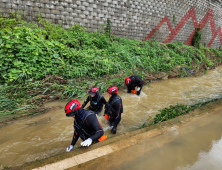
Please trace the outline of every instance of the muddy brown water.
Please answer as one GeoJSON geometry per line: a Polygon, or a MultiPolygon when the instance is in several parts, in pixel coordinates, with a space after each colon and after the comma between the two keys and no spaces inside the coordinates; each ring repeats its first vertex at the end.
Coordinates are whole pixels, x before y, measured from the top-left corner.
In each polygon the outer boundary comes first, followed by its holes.
{"type": "Polygon", "coordinates": [[[201,117],[194,117],[187,123],[180,126],[169,126],[167,130],[162,134],[153,138],[148,138],[134,145],[108,155],[98,158],[86,163],[67,169],[70,170],[86,170],[90,169],[117,170],[148,170],[146,169],[155,170],[222,170],[222,159],[221,155],[222,151],[222,106],[216,106],[216,109],[209,114],[202,115],[201,117]]]}
{"type": "MultiPolygon", "coordinates": [[[[61,108],[49,112],[45,114],[27,119],[17,121],[10,125],[0,128],[0,166],[14,166],[24,164],[24,163],[48,157],[65,152],[66,147],[70,145],[73,134],[73,119],[65,117],[64,108],[66,102],[56,101],[57,102],[48,103],[47,106],[61,106],[61,108]]],[[[117,135],[137,129],[151,116],[155,116],[155,114],[159,113],[158,110],[173,104],[179,103],[184,104],[191,104],[211,98],[215,98],[222,95],[222,65],[214,70],[207,71],[208,73],[198,77],[180,78],[171,79],[164,81],[151,83],[147,86],[144,86],[141,95],[139,96],[132,94],[127,94],[126,89],[118,93],[123,99],[124,112],[122,115],[122,120],[119,125],[117,135]]],[[[101,115],[98,118],[107,136],[113,136],[110,132],[110,128],[107,123],[101,115]]],[[[108,94],[103,95],[108,101],[108,94]]],[[[76,145],[79,146],[79,141],[76,145]]]]}

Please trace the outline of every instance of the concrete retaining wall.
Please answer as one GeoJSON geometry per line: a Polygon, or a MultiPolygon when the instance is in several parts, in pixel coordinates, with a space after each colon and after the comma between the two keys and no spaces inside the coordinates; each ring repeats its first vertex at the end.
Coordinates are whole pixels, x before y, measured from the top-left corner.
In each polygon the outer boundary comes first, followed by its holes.
{"type": "Polygon", "coordinates": [[[202,28],[203,36],[201,43],[214,48],[219,48],[222,44],[222,36],[221,31],[222,19],[222,5],[221,0],[0,0],[0,10],[3,14],[8,15],[10,11],[15,12],[19,10],[24,15],[26,20],[35,22],[38,16],[38,12],[41,11],[42,16],[54,23],[63,23],[64,28],[69,28],[74,24],[79,23],[84,26],[90,31],[97,31],[100,27],[103,32],[108,18],[112,21],[111,25],[112,33],[121,37],[126,37],[132,39],[144,40],[155,39],[159,40],[161,42],[172,42],[181,41],[187,44],[191,44],[192,36],[193,38],[195,28],[199,25],[202,28]]]}

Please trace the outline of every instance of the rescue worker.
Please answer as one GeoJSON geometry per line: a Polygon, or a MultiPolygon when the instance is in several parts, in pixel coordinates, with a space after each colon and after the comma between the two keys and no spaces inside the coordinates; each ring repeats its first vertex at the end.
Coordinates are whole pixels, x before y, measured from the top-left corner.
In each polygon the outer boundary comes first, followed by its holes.
{"type": "Polygon", "coordinates": [[[89,110],[82,109],[80,104],[79,101],[75,100],[71,100],[73,101],[68,102],[66,106],[65,107],[65,112],[67,117],[73,117],[74,119],[74,133],[71,145],[66,149],[67,152],[71,151],[79,138],[80,137],[83,141],[82,143],[81,141],[81,146],[89,146],[94,142],[99,142],[104,140],[108,138],[104,135],[104,132],[101,126],[98,121],[96,116],[93,111],[89,110]]]}
{"type": "Polygon", "coordinates": [[[117,126],[121,120],[121,113],[123,112],[123,108],[122,99],[117,95],[118,91],[118,88],[116,86],[112,86],[108,88],[107,92],[109,93],[109,97],[110,97],[108,102],[106,103],[105,108],[105,116],[104,114],[105,119],[109,119],[110,125],[112,126],[111,133],[116,134],[117,128],[117,126]]]}
{"type": "Polygon", "coordinates": [[[103,109],[103,105],[107,103],[105,98],[104,98],[102,94],[99,93],[99,89],[96,87],[92,87],[88,93],[90,94],[86,100],[84,102],[82,106],[83,109],[87,104],[90,100],[90,104],[89,108],[86,108],[93,111],[94,111],[98,116],[103,109]]]}
{"type": "Polygon", "coordinates": [[[140,95],[140,93],[142,89],[143,85],[143,81],[140,76],[136,75],[132,76],[128,78],[125,79],[125,83],[127,87],[127,93],[131,93],[131,92],[135,94],[136,93],[138,94],[136,95],[140,95]],[[137,92],[135,91],[135,87],[137,86],[137,92]]]}

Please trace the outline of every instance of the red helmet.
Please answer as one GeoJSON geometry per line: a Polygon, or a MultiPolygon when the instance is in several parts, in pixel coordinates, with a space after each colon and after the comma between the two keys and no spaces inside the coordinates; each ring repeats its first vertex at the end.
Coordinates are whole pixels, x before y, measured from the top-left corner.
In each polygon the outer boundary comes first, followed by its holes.
{"type": "Polygon", "coordinates": [[[65,110],[66,116],[70,117],[68,116],[73,116],[77,113],[76,110],[81,108],[81,103],[80,105],[79,101],[75,100],[71,100],[73,101],[68,102],[65,107],[65,110]]]}
{"type": "Polygon", "coordinates": [[[92,87],[88,93],[94,95],[96,95],[99,91],[100,90],[96,87],[92,87]]]}
{"type": "Polygon", "coordinates": [[[130,78],[126,78],[125,80],[125,84],[128,85],[130,84],[131,80],[130,78]]]}
{"type": "Polygon", "coordinates": [[[108,88],[107,91],[109,94],[117,94],[118,90],[119,89],[115,86],[112,86],[108,88]]]}

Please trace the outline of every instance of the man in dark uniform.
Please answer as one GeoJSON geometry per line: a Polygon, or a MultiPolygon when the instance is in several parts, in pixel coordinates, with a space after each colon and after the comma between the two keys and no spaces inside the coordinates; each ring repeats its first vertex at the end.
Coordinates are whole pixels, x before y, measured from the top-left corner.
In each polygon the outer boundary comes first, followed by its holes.
{"type": "Polygon", "coordinates": [[[131,93],[131,92],[133,93],[137,93],[137,96],[138,94],[139,96],[143,86],[143,81],[140,76],[136,75],[135,75],[133,76],[132,76],[128,78],[125,79],[125,83],[127,86],[127,93],[131,93]],[[137,92],[135,91],[135,87],[137,86],[137,92]]]}
{"type": "Polygon", "coordinates": [[[105,118],[109,119],[110,125],[113,126],[111,133],[116,134],[117,129],[117,125],[118,125],[121,119],[121,113],[123,112],[123,108],[122,99],[117,95],[118,91],[118,88],[115,86],[110,86],[107,91],[109,94],[110,99],[109,100],[106,104],[105,107],[105,118]]]}
{"type": "Polygon", "coordinates": [[[89,108],[86,108],[93,111],[98,115],[99,115],[103,108],[103,105],[107,103],[105,99],[102,94],[99,93],[99,89],[96,87],[92,87],[89,92],[90,95],[88,97],[84,102],[82,106],[83,109],[87,104],[90,100],[90,104],[89,108]]]}
{"type": "Polygon", "coordinates": [[[68,147],[67,148],[67,152],[71,151],[79,138],[80,137],[83,141],[82,143],[81,141],[81,146],[89,146],[94,142],[99,142],[104,140],[107,138],[104,134],[104,132],[101,126],[98,121],[96,116],[93,111],[89,110],[86,110],[82,109],[80,103],[76,100],[72,100],[65,106],[65,110],[66,116],[75,118],[74,119],[74,133],[72,142],[70,146],[68,147]]]}

